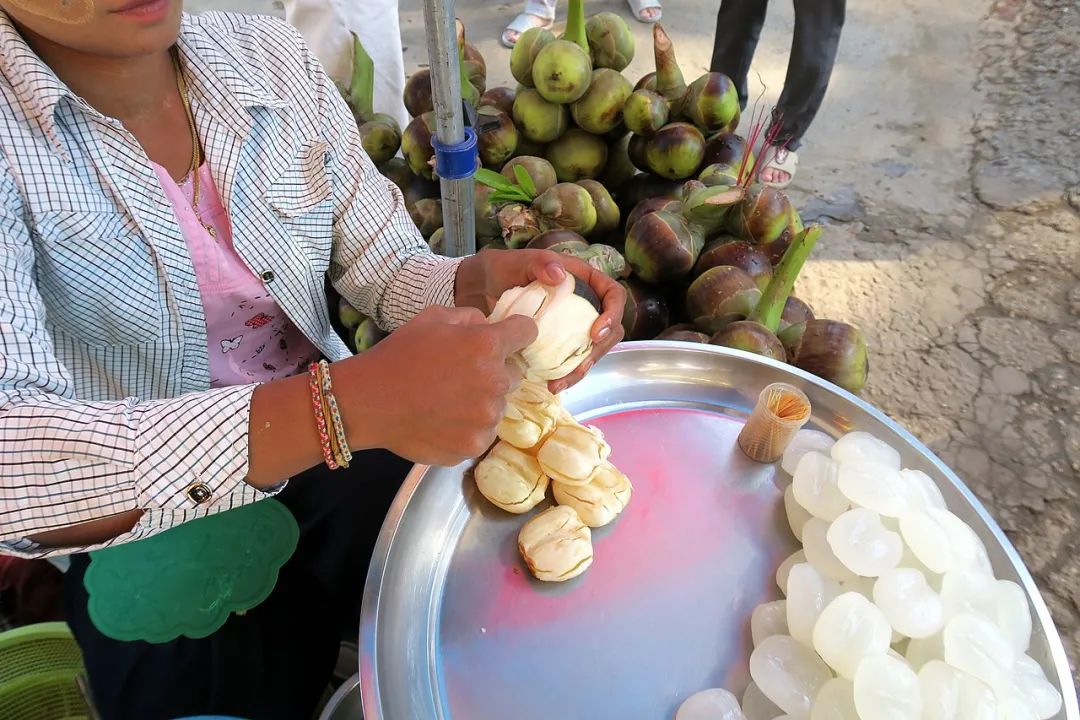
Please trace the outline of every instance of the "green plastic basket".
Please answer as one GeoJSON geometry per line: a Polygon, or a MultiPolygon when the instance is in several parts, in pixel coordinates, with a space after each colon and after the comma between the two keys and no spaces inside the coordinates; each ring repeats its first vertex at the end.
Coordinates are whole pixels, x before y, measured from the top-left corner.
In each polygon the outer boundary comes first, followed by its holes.
{"type": "Polygon", "coordinates": [[[44,623],[20,628],[0,634],[0,720],[79,720],[91,715],[75,678],[84,671],[82,655],[66,623],[44,623]]]}

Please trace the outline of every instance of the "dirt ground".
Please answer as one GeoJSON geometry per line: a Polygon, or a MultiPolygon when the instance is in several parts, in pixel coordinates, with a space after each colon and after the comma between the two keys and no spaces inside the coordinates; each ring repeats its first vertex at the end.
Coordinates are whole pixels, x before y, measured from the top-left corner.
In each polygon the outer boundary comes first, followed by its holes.
{"type": "MultiPolygon", "coordinates": [[[[1076,667],[1080,652],[1080,194],[1080,0],[887,0],[850,4],[839,58],[827,99],[800,152],[801,167],[792,195],[805,218],[830,225],[796,291],[822,315],[859,324],[871,343],[872,371],[865,397],[918,435],[965,479],[1009,534],[1039,582],[1076,667]]],[[[708,69],[716,1],[670,0],[663,17],[688,76],[708,69]]],[[[459,0],[457,9],[489,63],[489,84],[511,84],[498,34],[520,5],[459,0]]],[[[774,102],[782,86],[793,22],[791,2],[771,6],[753,71],[765,86],[765,103],[774,102]]],[[[410,72],[426,62],[421,0],[401,0],[402,35],[410,72]]],[[[278,0],[201,0],[188,3],[191,10],[214,8],[282,14],[278,0]]],[[[589,11],[627,11],[622,0],[591,0],[589,11]]],[[[649,69],[649,53],[640,51],[628,73],[635,78],[649,69]]],[[[640,48],[648,48],[646,27],[636,25],[640,48]]]]}

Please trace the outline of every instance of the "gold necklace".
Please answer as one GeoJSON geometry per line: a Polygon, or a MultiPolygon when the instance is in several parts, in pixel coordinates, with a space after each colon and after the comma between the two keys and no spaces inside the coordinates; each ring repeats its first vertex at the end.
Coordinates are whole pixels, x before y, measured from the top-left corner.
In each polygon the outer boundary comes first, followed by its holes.
{"type": "Polygon", "coordinates": [[[172,57],[178,90],[183,104],[190,131],[192,144],[192,154],[190,175],[192,179],[192,208],[198,221],[211,237],[216,238],[216,230],[202,218],[199,206],[200,174],[201,156],[201,145],[194,120],[186,82],[180,64],[178,50],[174,47],[172,51],[172,57]]]}

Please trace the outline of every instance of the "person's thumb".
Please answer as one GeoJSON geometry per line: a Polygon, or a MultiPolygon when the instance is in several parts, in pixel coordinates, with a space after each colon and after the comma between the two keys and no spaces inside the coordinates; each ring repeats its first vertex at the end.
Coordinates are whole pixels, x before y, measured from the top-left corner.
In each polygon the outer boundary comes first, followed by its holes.
{"type": "Polygon", "coordinates": [[[538,332],[537,325],[533,319],[522,315],[511,315],[505,319],[491,325],[492,329],[497,333],[503,353],[508,356],[526,347],[537,339],[538,332]]]}

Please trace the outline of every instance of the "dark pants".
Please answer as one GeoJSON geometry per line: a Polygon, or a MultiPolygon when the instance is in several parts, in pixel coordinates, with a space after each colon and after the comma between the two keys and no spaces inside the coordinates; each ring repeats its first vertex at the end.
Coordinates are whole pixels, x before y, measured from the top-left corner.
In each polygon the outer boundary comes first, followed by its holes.
{"type": "MultiPolygon", "coordinates": [[[[775,143],[796,150],[821,106],[830,78],[845,17],[845,0],[794,0],[795,26],[785,83],[773,116],[782,128],[775,143]]],[[[741,106],[745,109],[748,99],[748,75],[767,10],[767,0],[722,0],[718,12],[711,71],[723,73],[732,79],[738,90],[741,106]]]]}
{"type": "Polygon", "coordinates": [[[83,577],[89,559],[75,555],[64,583],[68,621],[84,653],[94,700],[104,720],[165,720],[207,714],[223,714],[255,720],[309,720],[331,677],[343,634],[354,635],[369,558],[387,510],[411,464],[382,450],[357,454],[350,469],[333,472],[319,467],[293,479],[277,497],[294,515],[301,530],[296,552],[281,570],[275,590],[263,603],[241,616],[232,616],[218,632],[200,641],[182,638],[169,643],[119,642],[103,636],[89,620],[83,577]]]}

